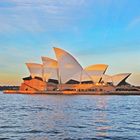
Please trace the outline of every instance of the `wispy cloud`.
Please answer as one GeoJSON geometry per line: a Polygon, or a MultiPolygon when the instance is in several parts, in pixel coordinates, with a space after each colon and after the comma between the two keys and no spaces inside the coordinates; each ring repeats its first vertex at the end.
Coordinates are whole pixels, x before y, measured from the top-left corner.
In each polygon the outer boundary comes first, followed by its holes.
{"type": "Polygon", "coordinates": [[[16,3],[18,5],[32,5],[33,6],[46,5],[46,6],[50,5],[61,6],[59,5],[66,6],[77,6],[82,5],[87,3],[87,1],[85,0],[72,0],[68,1],[64,0],[41,0],[43,1],[38,0],[34,1],[35,0],[29,0],[31,1],[27,0],[22,1],[24,0],[12,0],[12,2],[16,3]]]}
{"type": "MultiPolygon", "coordinates": [[[[0,32],[15,31],[21,30],[30,31],[46,31],[46,30],[62,28],[68,25],[71,25],[72,22],[79,19],[82,15],[83,12],[83,7],[87,6],[89,3],[88,4],[86,0],[73,0],[69,1],[63,0],[46,0],[48,1],[42,0],[43,1],[37,0],[23,0],[2,0],[0,4],[0,32]],[[79,13],[77,14],[79,15],[75,14],[74,13],[79,13]]],[[[85,8],[84,12],[86,12],[85,8]]]]}
{"type": "Polygon", "coordinates": [[[130,30],[138,26],[140,26],[140,16],[138,17],[136,17],[132,20],[131,20],[126,29],[129,30],[130,30]]]}

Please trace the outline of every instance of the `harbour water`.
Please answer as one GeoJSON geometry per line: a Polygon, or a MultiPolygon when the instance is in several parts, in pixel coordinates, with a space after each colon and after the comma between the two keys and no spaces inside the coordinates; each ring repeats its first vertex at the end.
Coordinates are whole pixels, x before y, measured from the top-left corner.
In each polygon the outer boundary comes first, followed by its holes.
{"type": "Polygon", "coordinates": [[[66,140],[140,140],[140,96],[104,96],[82,95],[32,95],[4,94],[0,91],[0,139],[3,140],[66,140]]]}

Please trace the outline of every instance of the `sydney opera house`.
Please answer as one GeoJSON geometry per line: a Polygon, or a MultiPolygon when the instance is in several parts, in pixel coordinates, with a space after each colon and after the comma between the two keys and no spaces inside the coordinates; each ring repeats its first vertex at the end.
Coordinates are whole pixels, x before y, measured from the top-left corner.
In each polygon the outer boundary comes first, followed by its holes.
{"type": "Polygon", "coordinates": [[[28,77],[23,78],[23,82],[20,87],[20,91],[27,92],[31,92],[52,93],[69,93],[82,94],[103,93],[110,93],[120,91],[118,92],[125,91],[138,91],[139,89],[127,83],[126,80],[131,74],[132,73],[124,73],[113,75],[107,75],[106,72],[108,68],[108,65],[104,64],[99,64],[87,66],[88,67],[83,68],[80,64],[71,54],[64,50],[59,48],[54,48],[55,56],[56,54],[56,59],[54,59],[44,56],[46,57],[41,57],[42,61],[42,63],[41,64],[35,63],[26,63],[26,65],[30,73],[28,77]]]}

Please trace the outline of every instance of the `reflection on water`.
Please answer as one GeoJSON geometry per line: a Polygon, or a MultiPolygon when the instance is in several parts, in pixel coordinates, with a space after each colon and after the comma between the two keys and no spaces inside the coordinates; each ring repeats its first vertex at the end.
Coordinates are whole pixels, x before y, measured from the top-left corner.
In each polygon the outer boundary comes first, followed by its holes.
{"type": "Polygon", "coordinates": [[[95,113],[95,121],[96,127],[95,125],[96,133],[96,137],[107,137],[109,136],[108,132],[111,128],[111,126],[109,126],[109,122],[110,123],[107,117],[107,112],[105,111],[107,108],[107,102],[108,98],[97,98],[96,103],[96,107],[98,111],[95,113]]]}
{"type": "Polygon", "coordinates": [[[113,140],[115,139],[120,140],[124,139],[129,140],[140,140],[140,96],[80,96],[60,96],[48,96],[38,95],[34,96],[26,95],[5,95],[0,92],[0,139],[5,139],[14,140],[18,139],[29,140],[94,140],[113,140]]]}

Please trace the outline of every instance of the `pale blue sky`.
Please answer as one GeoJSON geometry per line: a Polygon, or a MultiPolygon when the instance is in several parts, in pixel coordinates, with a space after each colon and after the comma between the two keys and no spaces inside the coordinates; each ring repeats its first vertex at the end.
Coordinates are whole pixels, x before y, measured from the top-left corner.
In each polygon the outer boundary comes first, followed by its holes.
{"type": "Polygon", "coordinates": [[[133,84],[140,85],[140,7],[140,0],[68,0],[70,1],[64,0],[0,0],[0,85],[7,84],[20,84],[21,78],[30,75],[24,63],[27,62],[41,62],[40,56],[46,56],[55,57],[52,48],[54,46],[60,47],[67,50],[77,58],[84,67],[91,64],[103,63],[111,65],[110,66],[106,74],[115,74],[125,72],[131,72],[134,74],[127,80],[133,84]]]}

